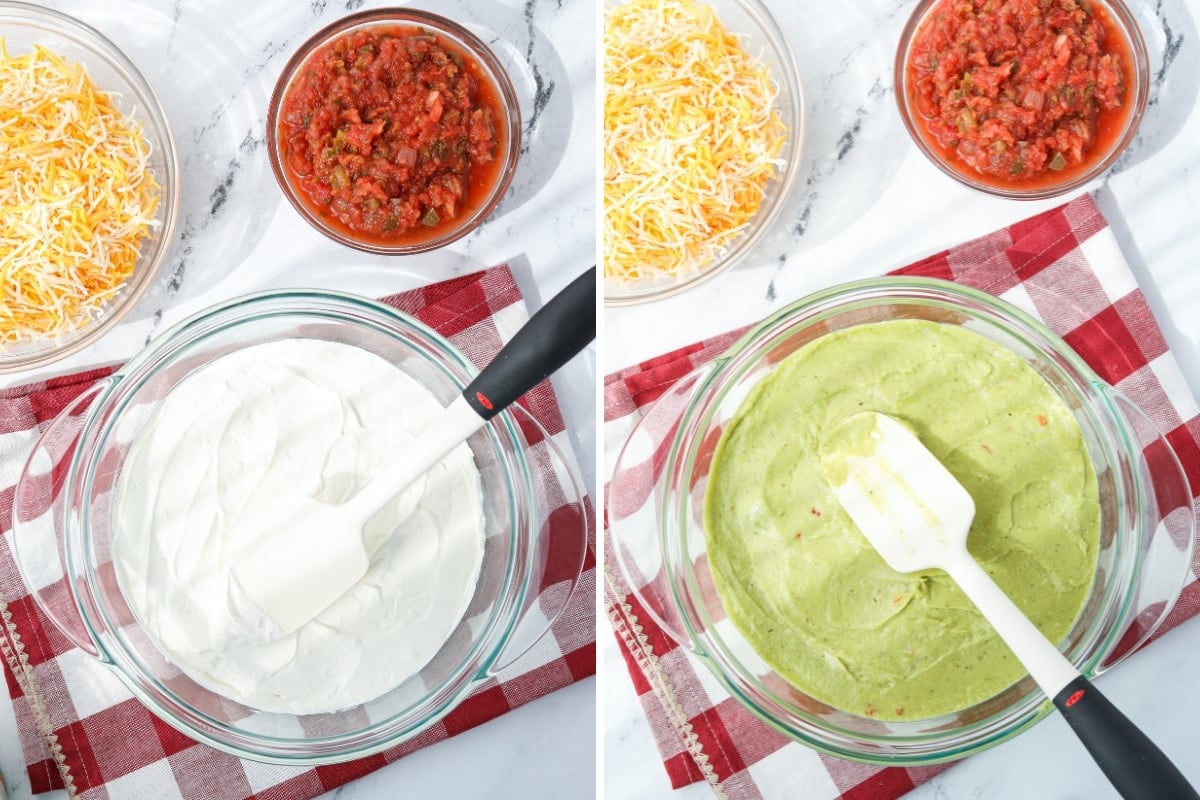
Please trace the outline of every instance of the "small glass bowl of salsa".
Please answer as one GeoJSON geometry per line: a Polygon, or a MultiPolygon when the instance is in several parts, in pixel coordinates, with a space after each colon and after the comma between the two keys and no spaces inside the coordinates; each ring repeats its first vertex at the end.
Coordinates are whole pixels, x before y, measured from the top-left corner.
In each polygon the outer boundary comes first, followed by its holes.
{"type": "Polygon", "coordinates": [[[345,245],[368,252],[397,255],[425,252],[449,244],[476,229],[497,207],[514,178],[521,141],[521,117],[515,90],[498,58],[475,34],[447,18],[415,9],[391,8],[362,11],[345,17],[318,31],[294,53],[282,70],[269,103],[266,128],[270,161],[281,190],[300,215],[321,233],[345,245]]]}
{"type": "Polygon", "coordinates": [[[966,185],[990,194],[1019,199],[1039,199],[1063,194],[1081,186],[1108,169],[1133,139],[1145,110],[1149,93],[1150,71],[1145,41],[1129,8],[1119,0],[919,0],[901,35],[894,68],[897,101],[903,122],[920,150],[941,170],[966,185]]]}

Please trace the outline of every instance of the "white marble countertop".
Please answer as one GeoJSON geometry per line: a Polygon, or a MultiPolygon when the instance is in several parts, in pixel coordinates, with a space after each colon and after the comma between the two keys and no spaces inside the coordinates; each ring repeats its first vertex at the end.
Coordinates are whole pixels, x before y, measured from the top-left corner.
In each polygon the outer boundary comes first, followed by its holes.
{"type": "MultiPolygon", "coordinates": [[[[596,5],[590,0],[419,0],[413,3],[354,0],[291,1],[187,0],[56,0],[41,4],[73,14],[114,40],[140,67],[161,98],[175,134],[182,167],[181,225],[162,277],[122,326],[91,348],[42,371],[6,376],[4,386],[132,356],[158,331],[211,304],[246,292],[285,287],[317,287],[381,296],[507,261],[532,309],[539,306],[595,260],[595,63],[596,5]],[[506,66],[521,98],[525,144],[513,188],[481,230],[441,250],[415,257],[393,258],[363,254],[335,244],[311,229],[284,201],[271,172],[264,142],[265,110],[276,76],[293,49],[319,28],[352,11],[382,5],[410,5],[453,17],[484,38],[506,66]]],[[[595,794],[595,680],[587,680],[535,701],[490,723],[416,753],[326,796],[345,800],[394,796],[474,798],[519,797],[575,799],[595,794]]],[[[595,486],[595,345],[554,376],[585,485],[595,486]]],[[[30,797],[10,704],[0,701],[0,764],[14,800],[30,797]]]]}
{"type": "MultiPolygon", "coordinates": [[[[892,95],[892,68],[896,38],[913,3],[900,0],[791,0],[767,0],[794,48],[805,88],[808,117],[805,165],[797,193],[771,238],[747,264],[678,297],[643,306],[605,311],[604,374],[701,338],[755,321],[812,291],[845,281],[876,275],[957,243],[999,228],[1065,201],[1017,202],[991,198],[956,184],[924,160],[903,130],[892,95]]],[[[1200,239],[1200,112],[1196,97],[1200,79],[1200,0],[1131,1],[1151,49],[1154,92],[1137,140],[1113,170],[1091,185],[1194,393],[1200,396],[1200,239]]],[[[1116,795],[1059,718],[1050,718],[1028,733],[956,766],[909,795],[913,800],[1110,798],[1116,795]]],[[[1191,620],[1097,681],[1100,688],[1168,752],[1194,783],[1200,786],[1200,760],[1195,757],[1195,722],[1200,716],[1200,620],[1191,620]]],[[[709,797],[711,789],[700,783],[672,793],[611,632],[599,635],[605,688],[603,703],[605,796],[614,800],[709,797]]]]}

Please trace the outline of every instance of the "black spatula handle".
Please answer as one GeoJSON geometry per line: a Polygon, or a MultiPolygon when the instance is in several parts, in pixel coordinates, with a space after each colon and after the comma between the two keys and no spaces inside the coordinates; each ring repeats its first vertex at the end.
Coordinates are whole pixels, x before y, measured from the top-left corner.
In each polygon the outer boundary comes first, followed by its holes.
{"type": "Polygon", "coordinates": [[[1163,752],[1085,678],[1081,676],[1073,680],[1052,700],[1098,765],[1125,800],[1200,800],[1200,796],[1163,752]]]}
{"type": "Polygon", "coordinates": [[[596,267],[592,266],[537,311],[463,392],[464,398],[483,419],[489,419],[572,358],[595,338],[597,285],[596,267]]]}

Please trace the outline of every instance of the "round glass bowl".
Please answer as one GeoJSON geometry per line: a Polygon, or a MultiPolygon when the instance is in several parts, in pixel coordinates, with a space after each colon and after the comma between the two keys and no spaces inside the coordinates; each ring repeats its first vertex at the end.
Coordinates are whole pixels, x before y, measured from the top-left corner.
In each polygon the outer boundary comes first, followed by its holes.
{"type": "Polygon", "coordinates": [[[30,53],[36,45],[83,66],[95,85],[110,95],[115,106],[140,124],[149,152],[149,168],[161,189],[153,226],[142,241],[133,274],[100,307],[98,312],[69,332],[28,342],[0,345],[0,373],[14,372],[44,366],[85,348],[119,323],[133,308],[152,283],[167,256],[174,234],[179,208],[179,166],[174,139],[165,114],[155,92],[133,62],[117,46],[99,32],[73,17],[39,6],[18,2],[0,2],[0,36],[10,57],[30,53]]]}
{"type": "Polygon", "coordinates": [[[767,183],[761,206],[746,228],[716,257],[696,271],[678,276],[648,277],[632,283],[620,282],[606,277],[604,283],[604,301],[607,306],[622,306],[643,303],[672,296],[701,284],[743,260],[768,233],[792,190],[800,170],[805,118],[803,93],[797,67],[787,38],[764,3],[759,0],[698,0],[701,4],[711,6],[724,29],[738,37],[746,53],[762,61],[777,89],[775,108],[787,131],[773,176],[767,183]]]}
{"type": "Polygon", "coordinates": [[[266,130],[269,157],[275,177],[287,200],[308,223],[335,242],[366,252],[391,255],[407,255],[433,250],[462,238],[480,226],[500,203],[514,178],[521,146],[521,116],[516,92],[500,61],[481,39],[461,25],[433,13],[407,8],[384,8],[363,11],[349,15],[321,29],[300,46],[284,66],[268,104],[266,130]],[[494,105],[498,142],[494,160],[484,167],[472,167],[464,201],[453,218],[395,239],[354,230],[318,206],[303,187],[295,153],[289,153],[284,127],[288,124],[284,108],[305,67],[329,45],[343,37],[369,29],[397,29],[411,33],[435,35],[440,46],[461,57],[465,68],[477,81],[480,97],[494,105]]]}
{"type": "Polygon", "coordinates": [[[18,566],[34,600],[68,639],[107,666],[149,710],[190,738],[242,758],[285,764],[314,764],[344,761],[380,751],[413,737],[446,715],[474,688],[510,664],[540,639],[566,604],[581,571],[588,532],[578,472],[529,414],[514,404],[467,440],[482,479],[486,548],[480,575],[464,618],[431,661],[413,677],[374,700],[336,712],[300,715],[259,711],[216,694],[185,675],[162,654],[135,619],[119,588],[112,561],[112,526],[117,513],[111,497],[132,442],[150,419],[160,400],[191,373],[224,354],[263,342],[297,338],[333,341],[360,347],[381,357],[421,383],[445,405],[459,395],[477,372],[467,358],[436,332],[387,306],[352,296],[326,292],[286,291],[239,298],[200,313],[164,333],[122,368],[81,395],[52,422],[35,445],[18,482],[13,505],[13,543],[18,566]]]}
{"type": "Polygon", "coordinates": [[[790,353],[830,332],[879,321],[912,318],[963,326],[1009,349],[1038,372],[1069,407],[1080,425],[1097,478],[1101,510],[1100,549],[1096,573],[1083,611],[1059,648],[1089,678],[1112,667],[1153,634],[1171,609],[1188,575],[1195,535],[1190,487],[1172,448],[1138,409],[1103,381],[1058,337],[1027,314],[989,295],[936,279],[884,278],[848,284],[810,296],[773,315],[747,333],[721,357],[684,378],[648,408],[617,458],[608,495],[609,544],[622,577],[645,609],[664,630],[695,655],[733,697],[770,726],[804,744],[842,758],[877,764],[919,765],[961,758],[1009,739],[1047,715],[1052,707],[1028,676],[983,703],[932,719],[890,723],[845,712],[804,694],[768,667],[726,617],[708,565],[704,515],[705,492],[717,441],[750,389],[790,353]]]}
{"type": "Polygon", "coordinates": [[[1096,143],[1081,166],[1056,173],[1052,171],[1025,182],[1006,184],[979,173],[961,161],[952,150],[940,146],[930,134],[918,105],[908,67],[919,30],[942,0],[919,0],[901,34],[894,67],[894,86],[901,119],[919,150],[938,168],[961,183],[989,194],[1015,199],[1040,199],[1063,194],[1086,184],[1109,168],[1133,140],[1145,111],[1150,91],[1150,70],[1146,44],[1133,14],[1122,0],[1091,0],[1091,8],[1102,13],[1111,25],[1105,26],[1121,40],[1116,49],[1126,54],[1125,94],[1122,121],[1097,128],[1096,143]]]}

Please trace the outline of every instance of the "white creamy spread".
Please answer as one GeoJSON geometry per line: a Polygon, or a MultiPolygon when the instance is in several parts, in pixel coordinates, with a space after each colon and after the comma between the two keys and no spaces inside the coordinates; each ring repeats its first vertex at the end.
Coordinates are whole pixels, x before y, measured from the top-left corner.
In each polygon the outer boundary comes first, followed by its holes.
{"type": "Polygon", "coordinates": [[[389,503],[364,527],[368,542],[382,542],[361,582],[290,636],[272,637],[273,624],[231,581],[230,565],[261,532],[238,524],[240,516],[276,507],[284,520],[289,504],[306,495],[332,504],[346,501],[394,458],[442,408],[428,389],[378,356],[350,345],[311,339],[291,339],[257,345],[220,357],[187,377],[162,400],[133,441],[117,484],[113,556],[120,589],[141,626],[168,658],[200,685],[256,709],[302,714],[328,712],[364,703],[401,684],[430,661],[460,622],[474,591],[483,555],[484,525],[480,479],[468,445],[460,444],[411,489],[389,503]]]}

